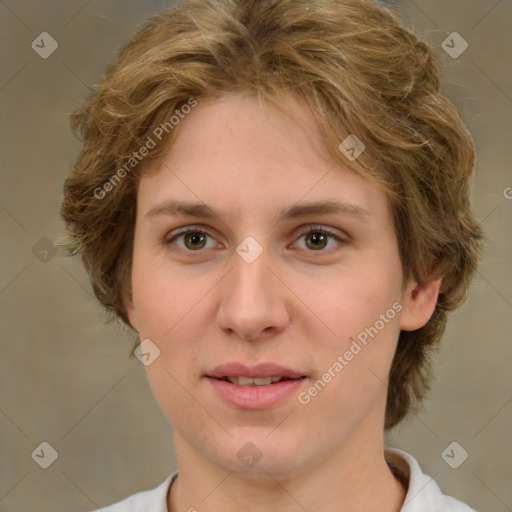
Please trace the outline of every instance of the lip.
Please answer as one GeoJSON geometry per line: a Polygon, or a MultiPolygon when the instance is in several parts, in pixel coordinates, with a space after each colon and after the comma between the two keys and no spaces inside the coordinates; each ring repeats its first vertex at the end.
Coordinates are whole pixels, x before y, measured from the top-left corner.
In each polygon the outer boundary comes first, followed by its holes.
{"type": "Polygon", "coordinates": [[[212,386],[215,392],[229,404],[241,409],[260,410],[275,407],[291,396],[296,394],[308,379],[303,373],[272,363],[260,363],[253,366],[249,366],[236,362],[232,362],[217,367],[205,376],[212,386]],[[253,378],[278,377],[285,377],[292,380],[277,382],[269,385],[249,387],[239,386],[220,379],[227,377],[235,377],[242,376],[253,378]]]}
{"type": "Polygon", "coordinates": [[[260,363],[253,366],[249,366],[236,362],[231,362],[226,364],[218,366],[206,374],[207,377],[212,377],[218,379],[225,377],[230,377],[245,376],[250,378],[281,377],[285,377],[291,379],[298,379],[305,376],[303,373],[272,363],[260,363]]]}
{"type": "Polygon", "coordinates": [[[260,410],[275,407],[292,395],[296,395],[307,380],[307,376],[294,380],[290,380],[278,382],[268,385],[249,387],[245,387],[233,384],[227,381],[220,380],[212,377],[206,377],[218,395],[231,405],[241,409],[260,410]]]}

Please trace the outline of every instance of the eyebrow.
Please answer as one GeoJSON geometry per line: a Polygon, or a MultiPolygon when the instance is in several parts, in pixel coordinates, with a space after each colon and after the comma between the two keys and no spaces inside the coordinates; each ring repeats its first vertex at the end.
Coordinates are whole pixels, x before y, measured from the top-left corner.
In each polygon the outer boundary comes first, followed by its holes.
{"type": "MultiPolygon", "coordinates": [[[[359,218],[362,220],[368,220],[371,216],[370,212],[358,205],[353,204],[340,201],[325,200],[302,204],[298,204],[281,209],[278,215],[279,220],[293,219],[313,215],[330,214],[341,213],[359,218]]],[[[144,216],[150,218],[163,215],[170,216],[183,216],[208,219],[221,217],[214,210],[204,203],[198,203],[184,202],[173,200],[167,200],[152,207],[144,216]]]]}

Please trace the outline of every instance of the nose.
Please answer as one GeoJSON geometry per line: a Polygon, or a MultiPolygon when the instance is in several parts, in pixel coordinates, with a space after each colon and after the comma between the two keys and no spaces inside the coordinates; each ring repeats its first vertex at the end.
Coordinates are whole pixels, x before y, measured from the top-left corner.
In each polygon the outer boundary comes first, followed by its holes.
{"type": "Polygon", "coordinates": [[[217,313],[218,326],[224,331],[230,334],[236,333],[241,339],[253,341],[280,333],[285,329],[289,322],[289,314],[290,298],[286,288],[271,269],[268,253],[264,250],[255,261],[250,264],[236,253],[233,254],[233,268],[222,282],[221,297],[217,313]]]}

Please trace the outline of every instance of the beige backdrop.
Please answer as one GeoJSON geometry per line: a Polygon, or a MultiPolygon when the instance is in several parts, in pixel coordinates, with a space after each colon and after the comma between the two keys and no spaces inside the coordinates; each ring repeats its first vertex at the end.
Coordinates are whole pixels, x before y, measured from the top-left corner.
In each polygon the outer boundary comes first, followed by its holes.
{"type": "MultiPolygon", "coordinates": [[[[171,2],[124,0],[5,0],[0,2],[0,63],[1,140],[0,209],[1,250],[0,283],[1,318],[0,415],[0,511],[85,511],[112,503],[132,493],[159,484],[175,467],[170,428],[162,417],[148,387],[142,364],[128,356],[135,338],[120,327],[103,325],[104,315],[94,301],[87,278],[78,261],[64,258],[53,246],[61,227],[58,215],[62,183],[80,146],[68,129],[69,113],[81,103],[90,85],[97,83],[107,62],[143,18],[172,6],[171,2]],[[49,462],[53,453],[47,443],[56,451],[57,458],[47,470],[40,467],[43,458],[49,462]]],[[[464,308],[452,316],[439,359],[436,381],[424,412],[388,435],[388,443],[413,453],[441,488],[482,511],[500,512],[512,509],[511,461],[512,393],[510,365],[512,321],[512,174],[511,170],[512,122],[512,1],[506,0],[405,0],[397,4],[401,16],[421,38],[429,41],[438,49],[446,82],[446,92],[462,113],[476,140],[479,160],[474,190],[474,206],[488,236],[488,249],[464,308]],[[456,60],[443,51],[442,42],[455,31],[470,45],[456,60]],[[459,444],[453,453],[459,458],[465,449],[469,458],[455,470],[442,459],[442,452],[454,441],[459,444]]]]}

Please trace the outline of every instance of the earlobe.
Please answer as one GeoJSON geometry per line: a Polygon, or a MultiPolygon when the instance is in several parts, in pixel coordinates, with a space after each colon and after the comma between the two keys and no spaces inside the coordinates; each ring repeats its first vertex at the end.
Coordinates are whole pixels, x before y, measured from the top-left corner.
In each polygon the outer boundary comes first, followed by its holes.
{"type": "Polygon", "coordinates": [[[137,322],[136,321],[136,317],[134,313],[134,309],[132,308],[127,308],[127,314],[131,327],[137,332],[139,331],[137,322]]]}
{"type": "Polygon", "coordinates": [[[135,310],[133,303],[132,297],[130,295],[129,297],[125,297],[124,301],[123,301],[126,314],[130,323],[131,327],[137,332],[138,332],[138,324],[136,319],[135,310]]]}
{"type": "Polygon", "coordinates": [[[400,324],[401,329],[407,331],[414,331],[424,326],[429,320],[434,312],[438,297],[441,285],[441,279],[431,279],[422,285],[415,282],[409,282],[405,296],[403,306],[403,311],[400,324]]]}

